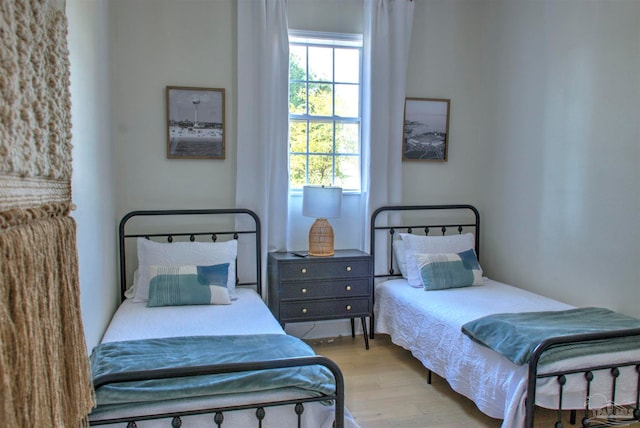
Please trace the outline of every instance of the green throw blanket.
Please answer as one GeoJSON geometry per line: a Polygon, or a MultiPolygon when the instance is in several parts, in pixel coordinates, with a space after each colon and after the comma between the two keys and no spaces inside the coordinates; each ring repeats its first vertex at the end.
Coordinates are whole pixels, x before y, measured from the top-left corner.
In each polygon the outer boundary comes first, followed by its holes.
{"type": "MultiPolygon", "coordinates": [[[[91,361],[94,380],[101,375],[140,370],[188,367],[203,365],[247,362],[316,355],[309,346],[297,338],[282,334],[268,334],[270,335],[206,336],[179,337],[104,343],[93,349],[91,361]]],[[[128,403],[167,400],[190,397],[271,390],[282,388],[297,388],[307,391],[316,396],[335,393],[335,380],[330,370],[322,366],[298,367],[247,372],[108,384],[97,389],[96,394],[98,406],[128,403]]]]}
{"type": "MultiPolygon", "coordinates": [[[[462,325],[462,331],[473,340],[498,352],[519,365],[527,363],[538,345],[544,340],[552,337],[626,329],[640,328],[640,319],[627,316],[602,308],[580,308],[561,311],[514,313],[495,314],[483,317],[462,325]]],[[[637,349],[640,357],[640,336],[634,336],[593,342],[579,343],[554,347],[544,352],[539,360],[539,364],[547,364],[567,358],[600,353],[637,349]]]]}

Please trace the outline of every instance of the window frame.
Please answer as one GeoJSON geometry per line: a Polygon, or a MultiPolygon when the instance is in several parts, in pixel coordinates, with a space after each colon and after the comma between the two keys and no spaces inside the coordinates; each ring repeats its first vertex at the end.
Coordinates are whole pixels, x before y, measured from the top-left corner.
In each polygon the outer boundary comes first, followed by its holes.
{"type": "MultiPolygon", "coordinates": [[[[292,155],[302,155],[306,157],[305,183],[298,187],[293,187],[289,178],[289,193],[298,193],[302,191],[302,186],[309,184],[309,156],[322,155],[331,156],[331,186],[335,185],[336,173],[336,162],[338,158],[357,157],[359,166],[359,188],[343,188],[344,193],[361,193],[362,189],[363,169],[362,136],[363,116],[362,112],[363,100],[363,36],[359,34],[321,32],[301,30],[289,30],[289,46],[296,45],[310,47],[333,48],[346,48],[358,50],[359,71],[357,82],[344,82],[335,80],[335,61],[333,63],[333,74],[330,81],[320,80],[309,80],[309,74],[305,75],[305,80],[292,80],[289,76],[289,88],[293,83],[314,84],[327,84],[332,86],[332,115],[309,115],[309,99],[307,90],[306,109],[305,114],[293,114],[288,111],[288,131],[292,121],[304,122],[306,126],[306,150],[302,152],[291,152],[290,135],[287,139],[289,167],[289,175],[291,171],[290,161],[292,155]],[[358,113],[356,117],[346,116],[336,116],[335,111],[335,89],[336,85],[353,85],[358,87],[358,113]],[[309,128],[312,123],[326,123],[332,127],[333,136],[331,152],[319,153],[309,151],[309,128]],[[336,129],[338,124],[358,124],[357,153],[345,153],[336,151],[336,129]]],[[[306,59],[306,68],[307,74],[309,69],[309,58],[307,54],[306,59]]],[[[335,60],[335,49],[331,52],[335,60]]]]}

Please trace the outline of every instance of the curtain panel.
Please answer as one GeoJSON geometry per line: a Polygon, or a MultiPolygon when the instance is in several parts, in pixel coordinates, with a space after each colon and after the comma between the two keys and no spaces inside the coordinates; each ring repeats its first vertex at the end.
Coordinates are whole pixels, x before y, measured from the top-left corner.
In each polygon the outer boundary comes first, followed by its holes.
{"type": "Polygon", "coordinates": [[[238,95],[238,142],[236,188],[236,207],[253,209],[261,217],[262,231],[263,281],[266,285],[266,259],[268,251],[287,249],[288,191],[288,68],[289,47],[287,21],[287,4],[285,0],[238,0],[237,5],[238,75],[237,79],[238,95]]]}
{"type": "MultiPolygon", "coordinates": [[[[402,136],[407,70],[412,28],[414,4],[412,0],[364,0],[364,53],[363,82],[364,86],[363,107],[363,185],[364,220],[365,230],[369,230],[370,218],[373,211],[381,206],[400,203],[402,196],[402,164],[401,141],[402,136]]],[[[364,233],[363,249],[370,249],[369,234],[364,233]]]]}

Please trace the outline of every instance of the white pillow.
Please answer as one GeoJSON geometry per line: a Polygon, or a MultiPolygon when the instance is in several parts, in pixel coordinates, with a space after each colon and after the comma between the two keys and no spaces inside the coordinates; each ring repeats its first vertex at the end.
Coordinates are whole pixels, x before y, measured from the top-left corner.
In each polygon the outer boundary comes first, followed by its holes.
{"type": "Polygon", "coordinates": [[[139,281],[139,271],[137,268],[134,272],[133,277],[133,281],[131,285],[126,289],[124,294],[127,299],[133,299],[135,296],[136,285],[139,281]]]}
{"type": "Polygon", "coordinates": [[[139,273],[137,280],[134,284],[135,290],[134,302],[147,302],[149,298],[149,266],[173,266],[196,265],[204,266],[225,263],[229,263],[227,287],[232,300],[237,298],[235,293],[237,244],[235,239],[223,242],[187,242],[159,243],[143,238],[137,238],[138,269],[139,273]]]}
{"type": "Polygon", "coordinates": [[[405,245],[402,239],[397,239],[393,241],[393,251],[394,259],[395,263],[403,278],[407,279],[407,268],[405,250],[405,245]]]}
{"type": "Polygon", "coordinates": [[[422,281],[419,270],[416,254],[460,253],[466,250],[475,249],[475,236],[471,233],[442,236],[429,236],[401,233],[400,236],[405,247],[405,253],[407,276],[408,284],[414,287],[423,287],[422,281]]]}

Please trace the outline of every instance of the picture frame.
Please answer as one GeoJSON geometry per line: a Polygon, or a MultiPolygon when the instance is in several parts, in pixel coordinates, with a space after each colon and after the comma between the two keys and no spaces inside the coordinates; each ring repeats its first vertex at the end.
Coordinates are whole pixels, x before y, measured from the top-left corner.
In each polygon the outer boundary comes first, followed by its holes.
{"type": "Polygon", "coordinates": [[[166,86],[167,149],[167,159],[225,159],[225,90],[221,88],[211,88],[176,86],[166,86]]]}
{"type": "Polygon", "coordinates": [[[405,102],[405,107],[403,124],[402,161],[417,161],[446,162],[448,158],[449,134],[450,99],[426,98],[416,98],[406,97],[405,102]]]}

